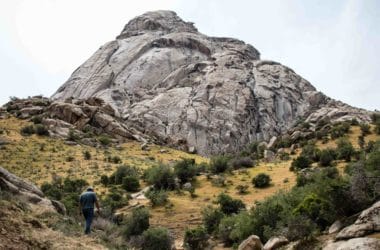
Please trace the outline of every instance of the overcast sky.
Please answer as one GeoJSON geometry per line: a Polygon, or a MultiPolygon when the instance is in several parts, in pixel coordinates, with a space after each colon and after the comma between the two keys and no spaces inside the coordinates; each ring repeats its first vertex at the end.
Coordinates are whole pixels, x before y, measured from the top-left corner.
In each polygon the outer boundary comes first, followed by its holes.
{"type": "Polygon", "coordinates": [[[25,97],[38,94],[49,96],[69,77],[71,73],[104,43],[114,39],[129,20],[147,11],[162,9],[174,10],[183,20],[194,22],[199,31],[207,35],[239,38],[251,44],[261,52],[262,58],[277,61],[290,67],[313,84],[316,88],[329,96],[343,101],[351,105],[373,110],[380,108],[380,0],[326,0],[322,1],[286,0],[271,1],[251,0],[234,0],[230,1],[216,0],[161,0],[130,0],[0,0],[0,104],[6,103],[10,96],[25,97]]]}

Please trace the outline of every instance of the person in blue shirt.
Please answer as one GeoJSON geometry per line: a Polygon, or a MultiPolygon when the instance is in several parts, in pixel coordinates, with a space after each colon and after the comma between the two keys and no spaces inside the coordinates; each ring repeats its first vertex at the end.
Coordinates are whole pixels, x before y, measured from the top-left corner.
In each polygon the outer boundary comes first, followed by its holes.
{"type": "Polygon", "coordinates": [[[87,190],[80,195],[79,204],[79,208],[84,217],[86,222],[85,225],[85,234],[90,234],[91,230],[91,226],[94,216],[94,205],[96,205],[98,215],[100,211],[100,207],[98,202],[97,197],[92,187],[88,187],[87,190]]]}

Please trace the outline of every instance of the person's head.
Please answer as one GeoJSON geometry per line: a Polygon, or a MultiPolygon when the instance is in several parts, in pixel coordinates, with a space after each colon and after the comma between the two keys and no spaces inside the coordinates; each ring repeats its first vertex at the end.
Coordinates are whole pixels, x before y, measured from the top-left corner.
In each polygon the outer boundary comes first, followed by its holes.
{"type": "Polygon", "coordinates": [[[91,186],[89,186],[86,191],[90,192],[94,192],[94,188],[91,186]]]}

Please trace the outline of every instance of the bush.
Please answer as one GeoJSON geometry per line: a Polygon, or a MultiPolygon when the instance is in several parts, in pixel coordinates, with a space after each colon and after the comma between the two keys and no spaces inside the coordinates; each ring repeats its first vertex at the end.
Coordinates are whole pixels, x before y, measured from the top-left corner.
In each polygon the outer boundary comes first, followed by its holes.
{"type": "Polygon", "coordinates": [[[192,180],[197,173],[197,168],[195,164],[195,160],[193,159],[182,159],[182,160],[175,163],[174,168],[174,172],[175,176],[179,179],[181,184],[188,182],[192,180]]]}
{"type": "Polygon", "coordinates": [[[83,152],[84,159],[86,160],[90,160],[91,158],[91,153],[87,150],[83,152]]]}
{"type": "Polygon", "coordinates": [[[317,162],[319,161],[320,151],[315,145],[314,143],[309,143],[303,147],[302,150],[301,155],[305,157],[306,157],[312,161],[317,162]]]}
{"type": "Polygon", "coordinates": [[[249,168],[253,167],[254,163],[252,159],[249,157],[242,157],[238,158],[235,158],[231,160],[230,165],[231,165],[233,169],[248,168],[249,168]]]}
{"type": "Polygon", "coordinates": [[[155,189],[174,189],[175,187],[175,179],[174,174],[172,170],[169,166],[161,164],[162,165],[154,166],[152,167],[147,169],[144,174],[144,177],[147,183],[151,185],[154,185],[155,189]]]}
{"type": "Polygon", "coordinates": [[[171,250],[172,242],[167,229],[162,227],[158,227],[156,228],[150,228],[146,230],[143,234],[143,244],[142,246],[144,250],[171,250]]]}
{"type": "Polygon", "coordinates": [[[322,229],[331,224],[334,220],[335,216],[335,212],[333,207],[330,202],[324,199],[313,193],[311,193],[305,197],[301,203],[293,210],[293,213],[307,216],[309,218],[313,221],[320,225],[322,229]]]}
{"type": "Polygon", "coordinates": [[[321,151],[320,156],[319,162],[320,166],[326,167],[327,166],[331,166],[332,163],[335,159],[336,154],[334,150],[330,149],[325,149],[321,151]]]}
{"type": "Polygon", "coordinates": [[[111,215],[115,210],[124,206],[128,205],[128,198],[123,196],[123,195],[122,191],[121,191],[116,188],[110,188],[108,193],[106,197],[102,200],[101,204],[110,210],[111,215]]]}
{"type": "Polygon", "coordinates": [[[256,188],[261,188],[268,187],[270,184],[271,180],[270,176],[264,173],[259,173],[259,174],[254,177],[253,176],[252,183],[256,188]]]}
{"type": "Polygon", "coordinates": [[[311,163],[311,160],[305,156],[301,155],[299,156],[293,160],[291,164],[291,168],[290,169],[294,171],[294,170],[296,171],[302,169],[304,169],[310,167],[311,163]]]}
{"type": "Polygon", "coordinates": [[[105,186],[108,186],[109,183],[109,179],[107,175],[102,175],[100,179],[100,183],[105,186]]]}
{"type": "Polygon", "coordinates": [[[35,130],[33,125],[30,125],[22,127],[20,133],[23,135],[31,135],[35,133],[35,130]]]}
{"type": "Polygon", "coordinates": [[[125,222],[124,229],[124,236],[127,240],[128,239],[132,236],[139,235],[149,228],[149,213],[148,209],[144,208],[136,208],[132,210],[132,214],[127,217],[125,222]]]}
{"type": "Polygon", "coordinates": [[[363,124],[360,124],[360,128],[362,133],[364,136],[369,134],[371,133],[370,130],[370,125],[365,123],[361,123],[363,124]]]}
{"type": "Polygon", "coordinates": [[[208,236],[205,228],[203,227],[197,227],[193,229],[187,229],[185,232],[184,241],[184,245],[186,249],[195,250],[204,250],[207,245],[208,236]]]}
{"type": "Polygon", "coordinates": [[[137,178],[139,177],[139,173],[137,168],[126,165],[120,165],[116,170],[109,178],[109,184],[115,184],[119,185],[123,183],[123,178],[129,176],[131,176],[137,178]]]}
{"type": "Polygon", "coordinates": [[[224,193],[220,193],[217,198],[217,202],[220,206],[221,211],[225,214],[227,215],[239,213],[241,210],[245,209],[245,205],[244,204],[241,200],[237,199],[234,199],[228,195],[224,193]]]}
{"type": "Polygon", "coordinates": [[[340,122],[342,123],[337,123],[333,125],[333,126],[330,130],[331,138],[334,139],[341,137],[348,133],[350,128],[350,123],[346,122],[340,122]]]}
{"type": "Polygon", "coordinates": [[[224,216],[223,212],[219,209],[211,207],[212,206],[208,206],[202,210],[202,217],[203,223],[205,228],[208,233],[212,233],[216,231],[221,220],[224,216]]]}
{"type": "Polygon", "coordinates": [[[149,191],[145,193],[145,196],[149,199],[152,204],[152,206],[161,206],[167,203],[168,201],[168,194],[165,190],[159,189],[161,190],[151,189],[149,191]]]}
{"type": "Polygon", "coordinates": [[[41,124],[37,124],[36,126],[35,124],[35,131],[37,135],[44,136],[49,136],[49,132],[45,126],[41,124]]]}
{"type": "Polygon", "coordinates": [[[35,124],[41,124],[42,122],[42,117],[40,116],[33,116],[31,119],[31,121],[35,124]]]}
{"type": "Polygon", "coordinates": [[[345,138],[342,138],[337,141],[337,158],[339,159],[343,159],[348,162],[351,161],[351,157],[354,155],[355,151],[352,145],[349,141],[349,140],[345,138]]]}
{"type": "Polygon", "coordinates": [[[71,141],[77,141],[81,138],[80,137],[77,132],[73,129],[69,129],[68,137],[67,139],[71,141]]]}
{"type": "Polygon", "coordinates": [[[210,166],[209,164],[210,170],[213,174],[223,173],[228,170],[228,157],[224,156],[216,156],[212,158],[211,157],[210,166]]]}
{"type": "Polygon", "coordinates": [[[234,239],[232,239],[231,234],[235,226],[235,217],[231,216],[225,216],[220,222],[218,228],[218,238],[222,240],[226,246],[230,246],[234,243],[234,239]]]}
{"type": "Polygon", "coordinates": [[[131,192],[135,192],[139,190],[140,189],[140,185],[139,180],[136,176],[125,176],[122,180],[122,186],[126,191],[131,192]]]}
{"type": "Polygon", "coordinates": [[[100,137],[99,135],[98,141],[104,146],[108,146],[111,142],[111,138],[106,135],[101,135],[100,137]]]}

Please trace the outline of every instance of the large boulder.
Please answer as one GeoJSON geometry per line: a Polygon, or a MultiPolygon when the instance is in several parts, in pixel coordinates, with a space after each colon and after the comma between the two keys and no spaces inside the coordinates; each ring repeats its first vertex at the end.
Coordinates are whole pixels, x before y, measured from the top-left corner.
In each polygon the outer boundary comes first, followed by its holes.
{"type": "Polygon", "coordinates": [[[380,239],[372,238],[367,238],[363,237],[365,238],[356,238],[345,241],[332,242],[332,241],[328,242],[323,248],[323,250],[376,250],[380,249],[380,239]]]}
{"type": "Polygon", "coordinates": [[[31,205],[36,211],[41,212],[49,211],[65,213],[65,209],[64,205],[57,201],[52,201],[44,196],[43,192],[33,184],[11,173],[4,168],[0,167],[0,189],[10,192],[13,194],[21,197],[31,205]]]}
{"type": "Polygon", "coordinates": [[[262,250],[263,248],[263,246],[259,237],[255,235],[251,235],[239,245],[238,250],[262,250]]]}
{"type": "Polygon", "coordinates": [[[264,246],[263,250],[271,250],[278,249],[280,247],[285,245],[289,243],[288,239],[283,236],[279,236],[275,237],[272,237],[268,240],[264,246]]]}
{"type": "MultiPolygon", "coordinates": [[[[198,153],[205,155],[235,152],[243,149],[250,142],[267,140],[286,132],[296,124],[300,118],[313,123],[325,117],[335,120],[356,118],[361,121],[370,121],[368,112],[334,100],[317,91],[311,84],[288,67],[272,61],[260,60],[260,52],[252,46],[237,39],[210,37],[198,32],[192,23],[183,21],[173,11],[157,11],[146,13],[131,20],[116,39],[105,44],[77,69],[52,97],[55,101],[66,102],[68,108],[61,119],[79,126],[87,121],[90,115],[72,107],[72,99],[84,100],[92,98],[84,104],[99,107],[109,105],[104,113],[112,116],[112,109],[129,129],[133,128],[141,133],[160,142],[180,148],[196,148],[198,153]]],[[[118,130],[117,134],[123,136],[125,131],[118,130]]]]}
{"type": "Polygon", "coordinates": [[[339,240],[361,237],[370,234],[374,232],[380,231],[380,201],[378,201],[369,208],[365,210],[360,214],[355,223],[351,225],[344,228],[337,234],[336,239],[339,240]]]}

